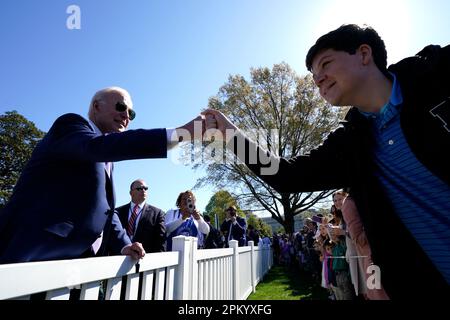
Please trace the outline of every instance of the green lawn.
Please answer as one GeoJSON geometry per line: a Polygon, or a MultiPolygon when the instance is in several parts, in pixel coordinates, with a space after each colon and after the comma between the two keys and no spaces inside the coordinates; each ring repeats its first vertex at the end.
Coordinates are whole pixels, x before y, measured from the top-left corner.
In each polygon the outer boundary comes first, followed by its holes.
{"type": "Polygon", "coordinates": [[[256,292],[252,294],[248,297],[248,300],[327,300],[328,292],[312,279],[309,273],[300,270],[296,268],[290,269],[283,266],[273,266],[271,270],[266,274],[262,282],[259,283],[256,288],[256,292]]]}

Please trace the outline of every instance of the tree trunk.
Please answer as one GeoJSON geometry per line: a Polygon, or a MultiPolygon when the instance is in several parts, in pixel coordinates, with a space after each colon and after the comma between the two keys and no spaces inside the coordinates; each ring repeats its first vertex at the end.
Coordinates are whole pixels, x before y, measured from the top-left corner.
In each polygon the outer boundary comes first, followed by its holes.
{"type": "Polygon", "coordinates": [[[294,232],[294,218],[290,212],[285,212],[285,219],[283,225],[286,233],[289,234],[293,234],[294,232]]]}

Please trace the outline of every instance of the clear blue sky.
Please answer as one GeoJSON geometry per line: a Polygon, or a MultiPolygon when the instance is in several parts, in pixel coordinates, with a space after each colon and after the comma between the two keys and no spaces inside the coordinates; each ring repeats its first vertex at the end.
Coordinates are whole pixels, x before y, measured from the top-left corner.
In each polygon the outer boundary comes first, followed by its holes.
{"type": "MultiPolygon", "coordinates": [[[[100,88],[113,85],[121,86],[131,92],[137,117],[128,129],[179,126],[193,118],[206,106],[209,97],[216,94],[231,73],[248,76],[250,67],[269,67],[284,60],[300,74],[306,74],[304,59],[308,49],[319,36],[345,23],[366,23],[375,27],[387,43],[389,64],[414,54],[427,44],[448,45],[450,37],[449,1],[432,0],[382,0],[374,1],[352,0],[307,0],[178,0],[131,0],[127,1],[111,0],[2,0],[0,15],[0,37],[1,41],[0,62],[0,113],[16,110],[32,121],[42,130],[47,131],[55,119],[64,113],[73,112],[86,116],[91,96],[100,88]],[[81,30],[66,29],[67,8],[72,3],[81,8],[81,30]]],[[[115,163],[115,180],[117,205],[129,202],[128,188],[131,181],[137,178],[144,178],[150,186],[150,203],[165,210],[172,208],[179,193],[192,187],[203,172],[195,172],[188,166],[178,165],[167,159],[155,160],[138,160],[115,163]]],[[[202,211],[215,190],[207,188],[196,191],[198,206],[202,211]]],[[[68,181],[60,181],[62,186],[68,181]]]]}

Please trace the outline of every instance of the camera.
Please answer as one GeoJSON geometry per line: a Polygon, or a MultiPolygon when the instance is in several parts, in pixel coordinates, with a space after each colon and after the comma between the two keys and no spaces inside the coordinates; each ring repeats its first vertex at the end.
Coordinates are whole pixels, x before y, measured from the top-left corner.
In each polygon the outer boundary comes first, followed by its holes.
{"type": "Polygon", "coordinates": [[[187,198],[187,205],[188,211],[192,214],[195,210],[195,206],[191,198],[187,198]]]}

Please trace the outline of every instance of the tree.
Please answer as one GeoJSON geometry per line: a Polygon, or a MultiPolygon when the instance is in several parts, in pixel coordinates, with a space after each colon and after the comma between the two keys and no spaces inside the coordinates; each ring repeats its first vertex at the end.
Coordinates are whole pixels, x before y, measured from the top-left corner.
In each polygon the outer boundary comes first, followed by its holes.
{"type": "Polygon", "coordinates": [[[275,231],[276,234],[286,234],[285,228],[283,226],[279,226],[275,231]]]}
{"type": "Polygon", "coordinates": [[[270,237],[272,236],[272,231],[271,227],[260,218],[255,215],[251,213],[247,216],[247,226],[251,225],[255,226],[254,227],[259,233],[261,237],[267,236],[270,237]]]}
{"type": "MultiPolygon", "coordinates": [[[[326,136],[339,125],[339,121],[343,116],[345,110],[328,105],[320,96],[311,76],[300,77],[285,63],[273,65],[272,71],[267,68],[251,68],[251,79],[249,83],[242,75],[231,75],[226,84],[221,87],[217,95],[209,99],[208,107],[222,112],[252,139],[263,145],[278,156],[287,158],[305,154],[321,144],[326,136]]],[[[212,184],[222,189],[235,190],[233,194],[240,203],[253,211],[264,210],[270,213],[274,219],[284,226],[287,233],[294,233],[294,216],[310,208],[323,199],[329,196],[334,190],[325,190],[320,192],[292,193],[280,194],[255,175],[244,165],[237,161],[227,161],[220,163],[216,161],[203,161],[194,165],[194,169],[206,165],[206,176],[198,180],[195,187],[212,184]]]]}
{"type": "Polygon", "coordinates": [[[46,133],[36,128],[33,122],[27,120],[26,118],[15,111],[7,111],[4,115],[0,115],[0,151],[2,156],[0,160],[0,207],[3,207],[10,198],[13,189],[21,173],[29,159],[33,150],[36,145],[43,137],[46,133]]]}

